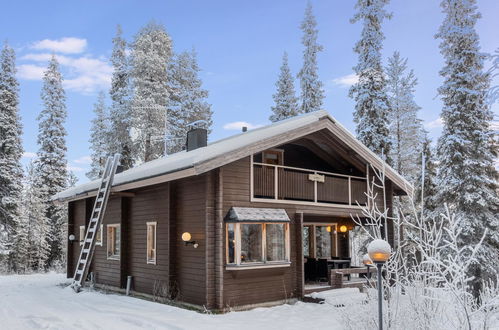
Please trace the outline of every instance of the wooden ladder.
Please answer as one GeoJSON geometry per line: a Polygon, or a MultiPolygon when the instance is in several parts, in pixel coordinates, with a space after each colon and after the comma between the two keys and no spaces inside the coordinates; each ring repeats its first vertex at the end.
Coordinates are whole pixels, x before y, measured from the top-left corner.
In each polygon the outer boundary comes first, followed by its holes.
{"type": "MultiPolygon", "coordinates": [[[[95,240],[104,216],[112,185],[117,166],[119,165],[120,154],[116,154],[113,156],[108,157],[97,194],[94,205],[81,249],[79,258],[71,286],[75,292],[79,292],[84,283],[88,273],[95,248],[95,240]]],[[[103,233],[101,233],[101,237],[103,237],[103,233]]]]}

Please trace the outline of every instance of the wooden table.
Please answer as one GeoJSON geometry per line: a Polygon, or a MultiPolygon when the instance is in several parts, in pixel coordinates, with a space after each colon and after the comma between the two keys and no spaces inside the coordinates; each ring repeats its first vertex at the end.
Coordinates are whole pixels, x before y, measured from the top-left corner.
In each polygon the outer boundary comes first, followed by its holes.
{"type": "Polygon", "coordinates": [[[344,259],[346,260],[339,259],[329,260],[328,258],[328,265],[330,265],[333,267],[331,268],[337,269],[350,268],[351,260],[344,259]]]}

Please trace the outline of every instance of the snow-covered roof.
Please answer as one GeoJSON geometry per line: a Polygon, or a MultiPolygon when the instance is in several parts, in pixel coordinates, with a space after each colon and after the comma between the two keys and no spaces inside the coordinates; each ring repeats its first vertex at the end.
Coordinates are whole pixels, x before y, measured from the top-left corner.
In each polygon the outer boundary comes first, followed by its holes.
{"type": "Polygon", "coordinates": [[[237,207],[232,207],[229,211],[226,217],[226,222],[250,222],[254,221],[263,222],[261,221],[270,222],[290,222],[289,216],[284,209],[268,208],[237,207]]]}
{"type": "MultiPolygon", "coordinates": [[[[340,130],[343,136],[342,140],[349,139],[345,143],[352,147],[352,143],[356,145],[357,150],[362,150],[367,161],[379,168],[383,161],[356,139],[352,134],[325,111],[321,110],[298,116],[245,132],[210,143],[206,146],[188,152],[183,151],[158,159],[143,164],[115,175],[113,186],[113,190],[121,191],[120,186],[124,188],[130,183],[141,181],[184,170],[191,169],[186,176],[201,174],[212,168],[203,165],[223,157],[223,162],[216,162],[217,167],[241,158],[256,152],[255,145],[265,146],[260,142],[268,141],[276,146],[286,142],[286,138],[293,139],[298,137],[288,134],[309,126],[313,130],[325,129],[325,126],[318,125],[321,120],[328,119],[334,123],[334,127],[340,130]],[[233,157],[226,157],[232,153],[233,157]]],[[[96,190],[99,186],[100,180],[95,180],[65,190],[53,196],[53,200],[66,200],[96,190]]],[[[412,190],[411,185],[401,176],[385,164],[386,175],[392,180],[397,179],[399,188],[412,190]]],[[[159,183],[155,181],[150,185],[159,183]]],[[[310,130],[305,134],[311,134],[310,130]]]]}

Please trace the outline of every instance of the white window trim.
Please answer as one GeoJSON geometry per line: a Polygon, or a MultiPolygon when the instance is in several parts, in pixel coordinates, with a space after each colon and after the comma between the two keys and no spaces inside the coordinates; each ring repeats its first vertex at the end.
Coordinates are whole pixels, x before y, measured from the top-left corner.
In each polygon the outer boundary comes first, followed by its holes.
{"type": "Polygon", "coordinates": [[[79,244],[80,246],[84,245],[84,243],[86,232],[85,227],[86,226],[82,225],[80,226],[79,227],[79,244]],[[83,236],[82,233],[82,229],[83,231],[83,236]]]}
{"type": "Polygon", "coordinates": [[[229,263],[229,251],[228,228],[229,223],[225,223],[226,239],[226,270],[235,270],[267,268],[285,267],[291,265],[290,256],[290,235],[289,222],[238,222],[236,223],[232,223],[234,226],[234,237],[235,243],[234,250],[234,263],[229,263]],[[257,224],[262,225],[262,257],[263,261],[241,263],[241,224],[257,224]],[[266,224],[283,224],[285,232],[285,259],[277,261],[266,261],[266,224]]]}
{"type": "Polygon", "coordinates": [[[101,238],[100,243],[97,239],[99,230],[96,234],[96,244],[94,245],[99,246],[103,246],[104,237],[103,224],[101,224],[100,227],[101,238]]]}
{"type": "Polygon", "coordinates": [[[153,222],[146,222],[146,260],[147,264],[152,264],[156,265],[157,259],[157,222],[155,221],[153,222]],[[149,236],[148,235],[148,230],[149,226],[154,226],[154,259],[149,259],[148,254],[148,241],[147,241],[149,236]]]}
{"type": "MultiPolygon", "coordinates": [[[[106,255],[108,260],[120,260],[120,255],[111,255],[110,257],[109,252],[109,240],[110,238],[108,234],[107,237],[106,244],[107,246],[106,251],[106,255]]],[[[108,232],[109,228],[118,228],[120,231],[120,246],[121,244],[121,239],[122,241],[120,224],[108,224],[107,226],[106,233],[108,232]]],[[[120,247],[120,253],[121,255],[121,245],[120,247]]]]}

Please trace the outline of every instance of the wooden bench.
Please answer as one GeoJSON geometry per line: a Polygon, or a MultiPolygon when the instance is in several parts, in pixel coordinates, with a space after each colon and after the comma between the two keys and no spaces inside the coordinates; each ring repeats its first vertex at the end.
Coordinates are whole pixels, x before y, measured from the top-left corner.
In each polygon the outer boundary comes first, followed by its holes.
{"type": "MultiPolygon", "coordinates": [[[[357,268],[337,269],[331,269],[329,281],[330,286],[335,289],[338,288],[343,288],[349,286],[350,283],[344,283],[344,275],[359,274],[366,274],[366,277],[370,273],[376,273],[376,267],[369,267],[369,270],[366,266],[361,268],[357,268]]],[[[358,287],[359,285],[362,286],[362,284],[366,282],[365,280],[361,281],[357,281],[354,286],[358,287]]]]}

